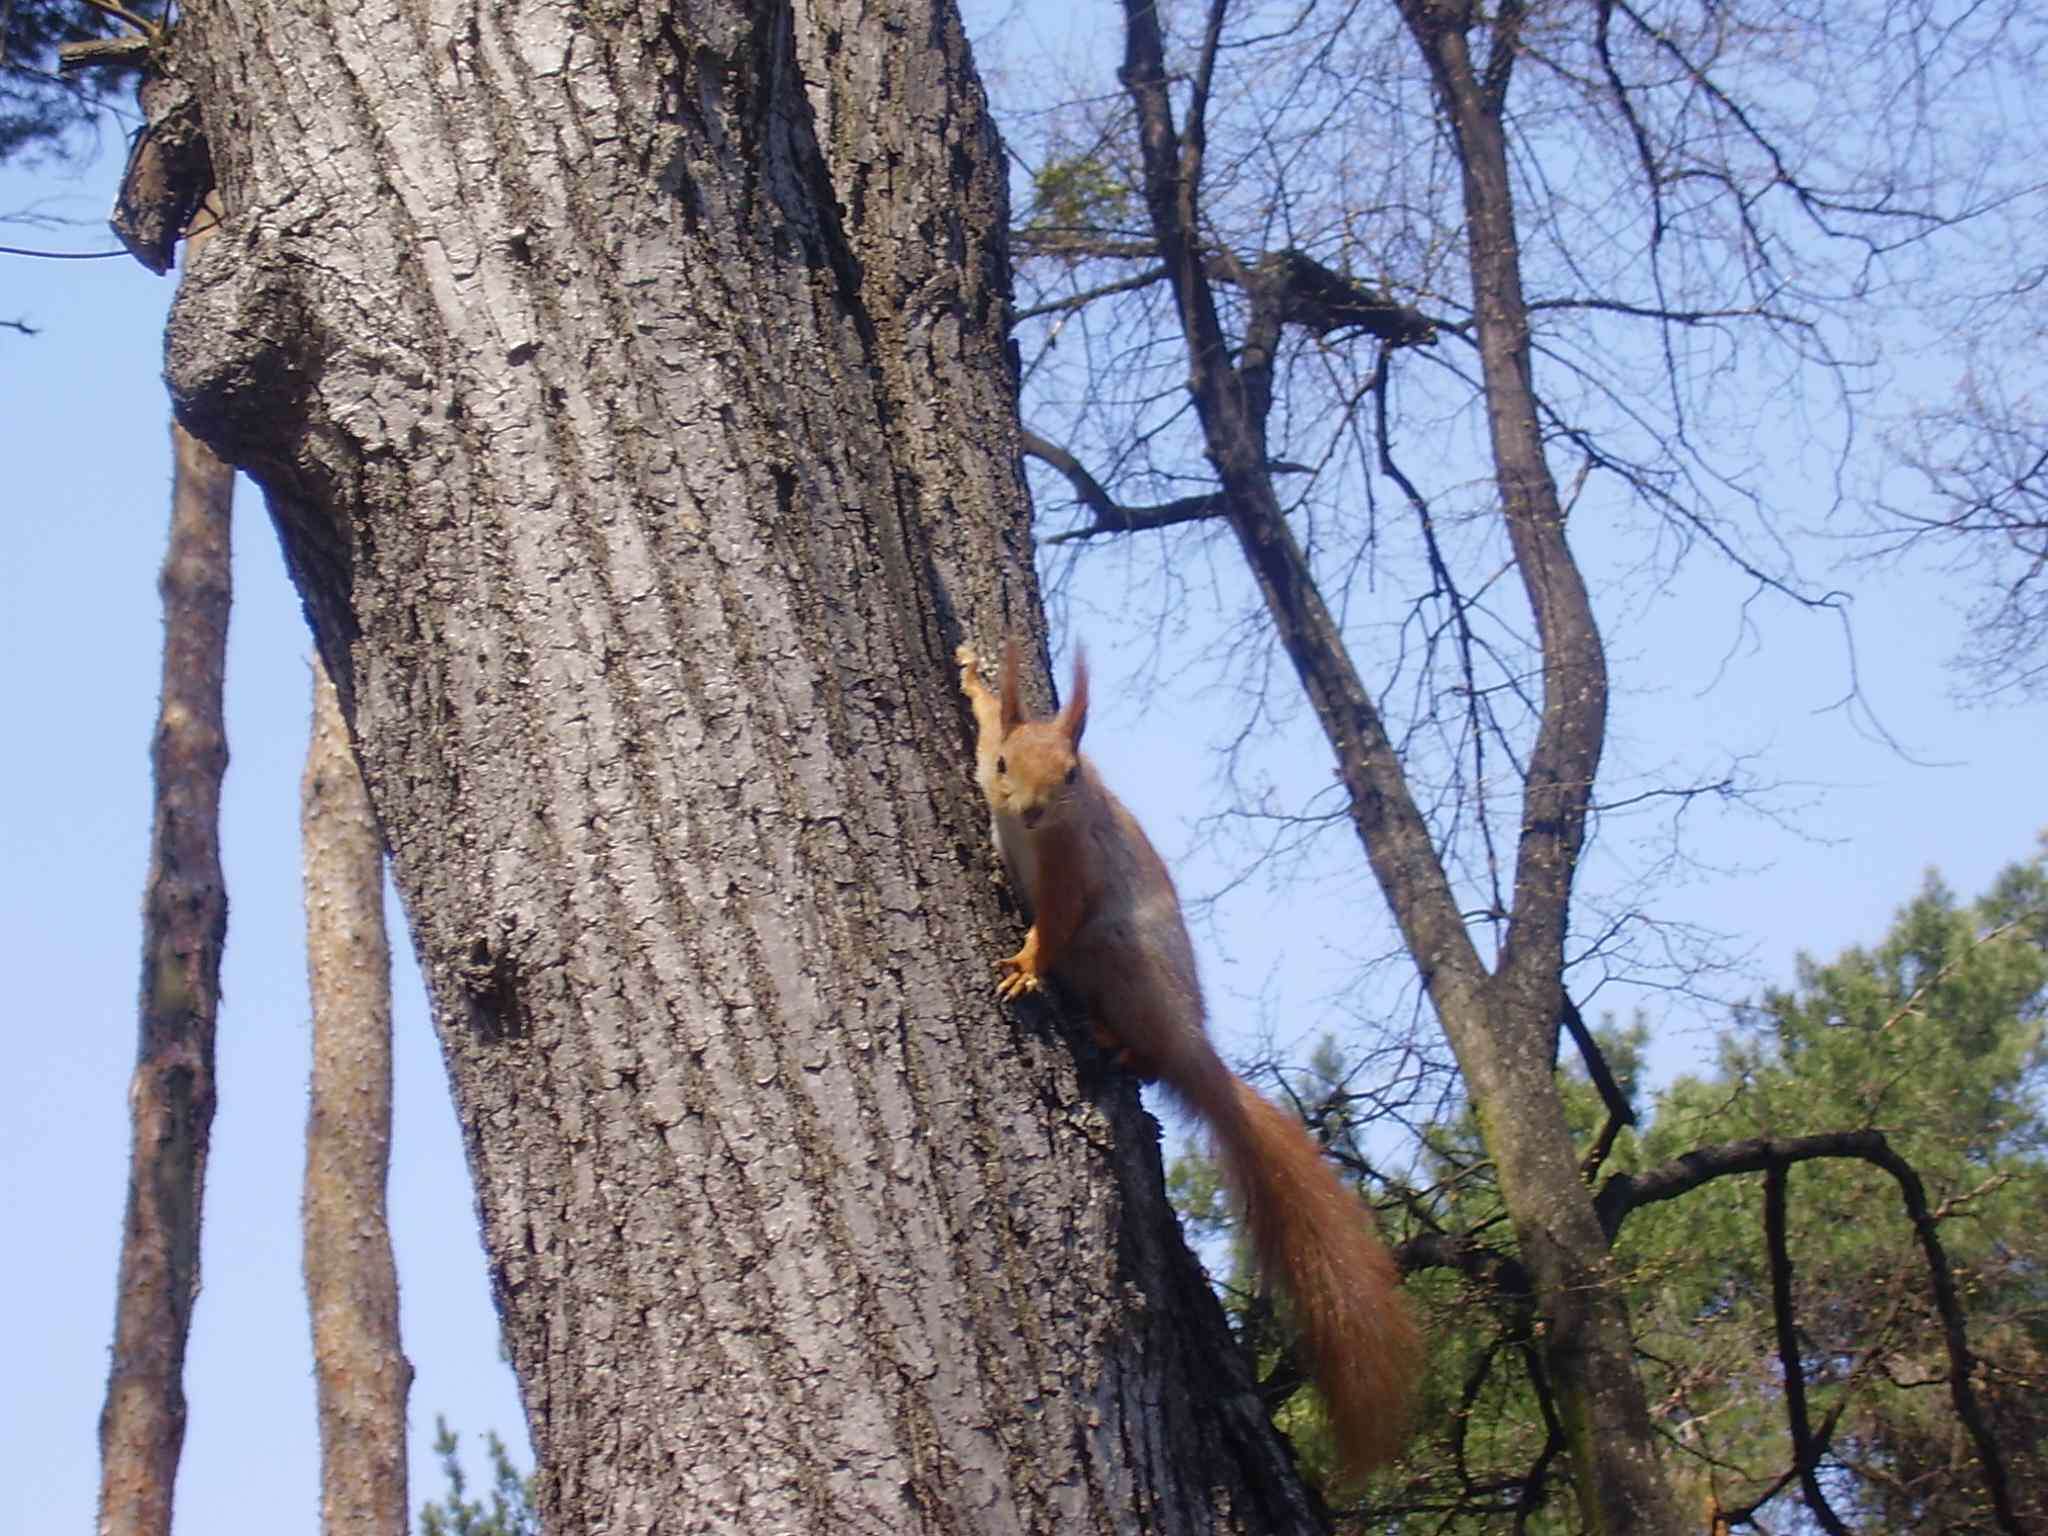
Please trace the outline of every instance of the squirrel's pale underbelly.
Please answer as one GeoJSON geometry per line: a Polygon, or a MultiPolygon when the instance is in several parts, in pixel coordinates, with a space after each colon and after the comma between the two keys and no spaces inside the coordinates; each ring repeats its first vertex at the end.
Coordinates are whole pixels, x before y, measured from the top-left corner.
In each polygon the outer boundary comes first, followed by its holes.
{"type": "Polygon", "coordinates": [[[1036,886],[1038,860],[1035,846],[1018,818],[991,812],[991,832],[996,851],[1009,872],[1012,888],[1029,911],[1036,886]]]}

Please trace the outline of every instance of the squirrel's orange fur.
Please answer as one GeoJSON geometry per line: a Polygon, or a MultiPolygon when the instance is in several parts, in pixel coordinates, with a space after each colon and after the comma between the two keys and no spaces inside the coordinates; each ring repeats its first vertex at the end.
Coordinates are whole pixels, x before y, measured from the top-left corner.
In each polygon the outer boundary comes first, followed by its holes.
{"type": "Polygon", "coordinates": [[[1243,1205],[1260,1273],[1288,1296],[1347,1471],[1356,1474],[1390,1459],[1399,1450],[1420,1354],[1419,1334],[1398,1289],[1398,1274],[1366,1206],[1339,1181],[1297,1119],[1268,1102],[1230,1072],[1207,1039],[1193,951],[1170,874],[1140,827],[1078,750],[1088,709],[1087,669],[1077,656],[1071,695],[1054,718],[1027,720],[1020,705],[1015,646],[1006,644],[998,695],[985,687],[974,651],[963,645],[955,654],[978,727],[977,778],[991,808],[995,842],[1034,921],[1019,952],[999,962],[1001,996],[1014,999],[1052,977],[1087,1012],[1100,1040],[1130,1069],[1161,1082],[1209,1126],[1228,1183],[1243,1205]]]}

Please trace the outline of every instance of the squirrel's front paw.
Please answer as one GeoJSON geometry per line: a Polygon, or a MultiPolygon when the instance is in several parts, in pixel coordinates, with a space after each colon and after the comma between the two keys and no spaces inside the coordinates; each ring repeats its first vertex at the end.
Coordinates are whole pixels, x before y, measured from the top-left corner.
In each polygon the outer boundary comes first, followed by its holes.
{"type": "Polygon", "coordinates": [[[1041,981],[1037,974],[1027,967],[1022,952],[996,962],[998,969],[1004,973],[998,979],[997,990],[1000,997],[1007,1001],[1012,1001],[1026,994],[1041,990],[1041,981]]]}

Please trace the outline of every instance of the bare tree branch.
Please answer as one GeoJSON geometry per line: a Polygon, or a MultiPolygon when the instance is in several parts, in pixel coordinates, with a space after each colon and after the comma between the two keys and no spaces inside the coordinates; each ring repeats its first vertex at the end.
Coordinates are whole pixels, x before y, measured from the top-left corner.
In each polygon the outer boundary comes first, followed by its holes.
{"type": "Polygon", "coordinates": [[[1395,1250],[1395,1257],[1405,1275],[1433,1268],[1448,1268],[1508,1299],[1527,1301],[1533,1294],[1533,1283],[1527,1269],[1513,1256],[1488,1247],[1469,1234],[1427,1233],[1405,1239],[1395,1250]]]}
{"type": "Polygon", "coordinates": [[[1953,568],[1970,571],[1981,583],[1962,660],[1989,689],[2029,698],[2048,686],[2048,417],[2030,392],[2007,387],[1994,362],[1971,370],[1952,404],[1924,415],[1898,456],[1921,479],[1922,500],[1888,498],[1876,511],[1888,534],[1873,549],[1880,556],[1923,545],[1948,557],[1953,568]]]}
{"type": "Polygon", "coordinates": [[[1964,1316],[1945,1252],[1918,1173],[1893,1149],[1881,1131],[1857,1130],[1781,1139],[1757,1138],[1698,1149],[1644,1174],[1619,1173],[1608,1178],[1594,1202],[1610,1238],[1633,1209],[1678,1197],[1717,1177],[1786,1168],[1799,1161],[1826,1157],[1859,1158],[1889,1173],[1899,1185],[1903,1205],[1925,1256],[1934,1304],[1942,1322],[1949,1363],[1948,1381],[1956,1415],[1972,1439],[1995,1519],[2008,1536],[2023,1536],[2000,1450],[1976,1398],[1964,1316]]]}
{"type": "Polygon", "coordinates": [[[1792,1291],[1793,1264],[1786,1238],[1786,1165],[1774,1162],[1765,1171],[1764,1223],[1770,1266],[1772,1305],[1789,1429],[1793,1445],[1794,1463],[1809,1513],[1830,1536],[1849,1536],[1846,1529],[1824,1495],[1816,1470],[1826,1444],[1815,1436],[1807,1414],[1805,1373],[1799,1346],[1792,1291]]]}
{"type": "MultiPolygon", "coordinates": [[[[1282,323],[1297,326],[1320,338],[1347,331],[1358,331],[1395,345],[1428,346],[1435,342],[1441,322],[1362,281],[1333,270],[1304,250],[1291,247],[1267,251],[1247,261],[1225,248],[1203,246],[1202,268],[1209,281],[1267,293],[1276,305],[1282,323]]],[[[1088,294],[1020,309],[1017,322],[1082,306],[1101,298],[1148,286],[1170,275],[1156,264],[1161,252],[1157,242],[1109,240],[1091,234],[1027,229],[1016,235],[1020,255],[1141,261],[1149,263],[1140,273],[1090,290],[1088,294]]],[[[1623,308],[1598,301],[1557,301],[1555,306],[1623,308]]],[[[1665,317],[1681,323],[1698,323],[1718,316],[1673,314],[1665,317]]]]}
{"type": "Polygon", "coordinates": [[[1563,993],[1562,1024],[1570,1035],[1607,1112],[1607,1119],[1594,1147],[1581,1163],[1582,1176],[1590,1180],[1603,1163],[1621,1129],[1639,1123],[1636,1111],[1614,1076],[1603,1051],[1587,1026],[1569,990],[1563,993]]]}
{"type": "MultiPolygon", "coordinates": [[[[1228,516],[1228,505],[1225,496],[1213,492],[1152,505],[1126,506],[1116,502],[1079,460],[1062,447],[1025,429],[1020,436],[1020,446],[1026,455],[1040,459],[1064,475],[1074,490],[1078,501],[1095,515],[1094,523],[1046,537],[1042,542],[1056,544],[1228,516]]],[[[1277,464],[1268,466],[1273,473],[1307,473],[1304,466],[1277,464]]]]}
{"type": "Polygon", "coordinates": [[[1018,310],[1013,317],[1013,323],[1018,324],[1049,315],[1066,313],[1083,309],[1105,298],[1142,289],[1162,280],[1166,275],[1164,268],[1150,267],[1130,277],[1107,283],[1051,301],[1018,310]]]}

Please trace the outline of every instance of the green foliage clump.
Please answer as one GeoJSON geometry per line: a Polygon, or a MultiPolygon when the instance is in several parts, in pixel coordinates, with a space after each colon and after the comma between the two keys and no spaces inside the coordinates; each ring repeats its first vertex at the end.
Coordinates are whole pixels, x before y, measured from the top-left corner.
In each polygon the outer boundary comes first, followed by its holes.
{"type": "Polygon", "coordinates": [[[1128,183],[1097,155],[1082,154],[1049,159],[1033,177],[1033,207],[1026,229],[1042,239],[1079,236],[1118,228],[1132,213],[1132,193],[1128,183]]]}
{"type": "MultiPolygon", "coordinates": [[[[1712,1071],[1680,1079],[1658,1096],[1643,1127],[1614,1135],[1592,1181],[1650,1173],[1702,1149],[1873,1130],[1919,1175],[1960,1295],[1978,1402],[1998,1446],[2024,1528],[2048,1530],[2048,1056],[2048,851],[2006,872],[1979,902],[1965,903],[1931,877],[1879,944],[1823,963],[1802,957],[1794,986],[1736,1011],[1712,1071]]],[[[1854,1530],[1996,1531],[1973,1439],[1952,1403],[1947,1344],[1924,1254],[1892,1174],[1862,1159],[1829,1155],[1789,1166],[1787,1234],[1809,1422],[1826,1441],[1817,1477],[1836,1513],[1854,1530]]],[[[1543,1387],[1539,1332],[1491,1165],[1470,1112],[1425,1126],[1412,1181],[1382,1218],[1390,1241],[1437,1245],[1406,1287],[1424,1319],[1430,1357],[1410,1453],[1350,1505],[1361,1529],[1568,1532],[1578,1529],[1557,1425],[1543,1387]]],[[[1762,1174],[1716,1176],[1676,1198],[1634,1209],[1614,1243],[1652,1409],[1666,1432],[1682,1507],[1786,1530],[1812,1525],[1794,1469],[1762,1216],[1762,1174]]],[[[1235,1255],[1224,1299],[1311,1474],[1332,1470],[1314,1398],[1291,1388],[1285,1336],[1235,1255]]],[[[1210,1241],[1236,1241],[1229,1211],[1206,1164],[1184,1156],[1173,1169],[1174,1196],[1210,1241]]],[[[1559,1074],[1570,1127],[1590,1154],[1609,1118],[1599,1094],[1575,1066],[1559,1074]]],[[[1595,1032],[1607,1064],[1631,1100],[1649,1033],[1642,1021],[1595,1032]]],[[[1344,1063],[1326,1050],[1315,1075],[1325,1084],[1345,1081],[1344,1063]]],[[[1332,1143],[1339,1157],[1364,1167],[1348,1122],[1332,1143]]]]}
{"type": "MultiPolygon", "coordinates": [[[[0,8],[0,161],[38,156],[65,159],[87,140],[87,135],[134,85],[132,68],[91,68],[69,78],[58,73],[58,48],[62,43],[104,38],[135,30],[130,24],[76,0],[13,0],[0,8]]],[[[123,8],[139,22],[151,26],[162,16],[165,0],[134,0],[123,8]]]]}
{"type": "Polygon", "coordinates": [[[501,1439],[493,1432],[485,1431],[485,1442],[493,1473],[488,1503],[464,1499],[466,1479],[458,1458],[459,1437],[449,1429],[444,1418],[437,1415],[434,1447],[449,1485],[445,1501],[430,1501],[420,1508],[419,1536],[540,1536],[541,1528],[535,1504],[533,1478],[519,1475],[501,1439]]]}
{"type": "MultiPolygon", "coordinates": [[[[1793,990],[1768,993],[1723,1041],[1717,1073],[1673,1084],[1641,1146],[1650,1165],[1704,1143],[1874,1129],[1920,1175],[1957,1283],[1976,1370],[1973,1382],[2024,1508],[2048,1521],[2048,1108],[2042,1101],[2044,1008],[2048,1008],[2048,863],[2039,858],[2007,871],[1981,901],[1966,906],[1932,877],[1875,949],[1853,949],[1827,965],[1802,958],[1793,990]]],[[[1810,1420],[1830,1434],[1821,1479],[1836,1510],[1852,1527],[1970,1532],[1994,1530],[1973,1445],[1950,1400],[1948,1355],[1927,1266],[1893,1176],[1863,1160],[1831,1158],[1799,1162],[1788,1171],[1788,1241],[1810,1420]]],[[[1679,1445],[1698,1457],[1694,1476],[1724,1509],[1754,1504],[1790,1465],[1757,1178],[1721,1179],[1630,1219],[1617,1248],[1638,1283],[1638,1341],[1658,1363],[1679,1445]]]]}

